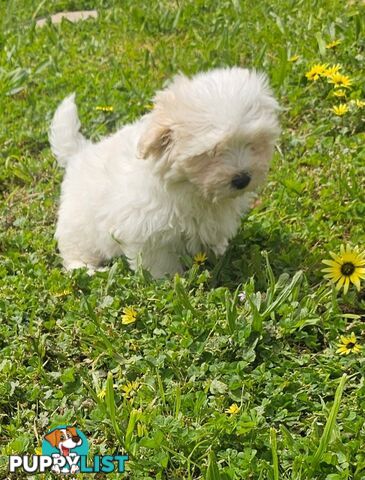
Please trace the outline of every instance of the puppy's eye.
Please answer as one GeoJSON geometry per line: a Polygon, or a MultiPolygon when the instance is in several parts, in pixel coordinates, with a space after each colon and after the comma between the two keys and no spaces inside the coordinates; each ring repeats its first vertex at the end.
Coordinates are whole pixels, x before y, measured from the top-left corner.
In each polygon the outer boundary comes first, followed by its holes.
{"type": "Polygon", "coordinates": [[[250,150],[255,154],[260,154],[266,150],[268,148],[267,143],[265,143],[264,141],[260,143],[254,143],[248,144],[250,150]]]}
{"type": "Polygon", "coordinates": [[[247,143],[247,148],[253,152],[256,152],[258,149],[258,145],[254,143],[249,143],[248,145],[247,143]]]}

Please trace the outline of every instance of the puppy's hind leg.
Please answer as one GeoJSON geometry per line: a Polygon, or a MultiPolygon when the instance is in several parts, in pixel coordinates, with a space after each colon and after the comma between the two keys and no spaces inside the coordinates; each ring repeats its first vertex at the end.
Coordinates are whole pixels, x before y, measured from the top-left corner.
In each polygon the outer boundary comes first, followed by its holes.
{"type": "Polygon", "coordinates": [[[63,235],[58,229],[56,232],[56,237],[58,241],[58,246],[63,262],[64,267],[68,271],[81,268],[86,268],[90,274],[101,269],[106,258],[101,255],[101,253],[96,251],[87,240],[87,238],[81,239],[79,235],[63,235]]]}
{"type": "Polygon", "coordinates": [[[72,201],[64,201],[61,205],[55,236],[58,244],[58,248],[66,270],[72,270],[80,268],[87,268],[91,273],[102,267],[104,262],[108,259],[107,253],[102,251],[103,243],[100,238],[100,235],[95,228],[90,210],[81,203],[72,201]]]}

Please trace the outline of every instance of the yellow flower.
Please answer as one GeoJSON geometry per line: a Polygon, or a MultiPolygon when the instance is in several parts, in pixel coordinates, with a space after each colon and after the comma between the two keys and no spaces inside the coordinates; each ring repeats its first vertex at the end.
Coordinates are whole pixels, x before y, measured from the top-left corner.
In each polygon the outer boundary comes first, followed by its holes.
{"type": "Polygon", "coordinates": [[[356,354],[360,352],[362,347],[357,343],[357,340],[355,335],[353,331],[349,337],[343,336],[340,337],[341,341],[338,345],[339,348],[336,351],[336,353],[340,353],[340,355],[348,355],[351,353],[356,353],[356,354]]]}
{"type": "Polygon", "coordinates": [[[340,64],[336,64],[332,66],[327,68],[326,69],[323,74],[323,76],[328,77],[330,77],[334,75],[339,72],[340,69],[342,68],[340,64]]]}
{"type": "Polygon", "coordinates": [[[236,403],[233,403],[229,408],[225,410],[226,413],[231,415],[235,415],[236,414],[239,412],[240,408],[236,403]]]}
{"type": "Polygon", "coordinates": [[[334,113],[338,116],[342,116],[346,113],[348,112],[348,107],[346,104],[342,103],[337,106],[334,106],[332,109],[333,113],[334,113]]]}
{"type": "Polygon", "coordinates": [[[334,84],[335,88],[351,88],[352,80],[347,76],[337,72],[327,77],[328,78],[328,82],[332,84],[334,84]]]}
{"type": "Polygon", "coordinates": [[[35,450],[35,454],[38,456],[42,455],[42,447],[36,447],[35,450]]]}
{"type": "Polygon", "coordinates": [[[342,43],[342,40],[335,40],[333,41],[328,43],[326,46],[327,49],[331,49],[336,47],[337,46],[342,43]]]}
{"type": "Polygon", "coordinates": [[[101,401],[106,395],[106,389],[105,388],[101,389],[97,394],[97,396],[101,401]]]}
{"type": "Polygon", "coordinates": [[[68,295],[72,293],[73,292],[69,289],[65,289],[65,290],[57,292],[55,292],[53,293],[54,297],[58,298],[59,297],[63,297],[68,295]]]}
{"type": "Polygon", "coordinates": [[[365,251],[361,252],[358,247],[351,248],[348,244],[346,247],[342,245],[340,248],[340,254],[338,255],[332,252],[329,253],[334,260],[322,260],[322,263],[330,266],[321,271],[327,273],[323,276],[336,284],[336,289],[340,290],[343,286],[345,295],[349,289],[350,282],[354,284],[359,291],[360,289],[360,280],[365,278],[365,251]]]}
{"type": "Polygon", "coordinates": [[[135,381],[129,382],[123,386],[121,388],[123,392],[122,394],[126,399],[130,399],[131,398],[136,394],[140,384],[136,379],[135,381]]]}
{"type": "Polygon", "coordinates": [[[335,90],[333,91],[333,95],[337,97],[344,97],[346,96],[346,92],[344,90],[338,89],[340,90],[335,90]]]}
{"type": "Polygon", "coordinates": [[[137,311],[133,308],[135,307],[125,307],[123,310],[122,320],[122,324],[124,325],[128,325],[133,323],[136,322],[137,318],[137,311]]]}
{"type": "Polygon", "coordinates": [[[200,265],[204,264],[207,259],[207,255],[203,252],[198,252],[194,257],[194,263],[198,265],[200,265]]]}
{"type": "Polygon", "coordinates": [[[314,81],[318,80],[319,77],[324,76],[324,72],[325,72],[328,66],[328,64],[315,64],[305,75],[309,81],[314,81]]]}
{"type": "Polygon", "coordinates": [[[289,60],[291,62],[295,62],[300,58],[299,55],[294,55],[290,57],[289,60]]]}
{"type": "Polygon", "coordinates": [[[112,112],[114,110],[113,106],[99,106],[95,107],[96,110],[101,111],[108,112],[112,112]]]}
{"type": "Polygon", "coordinates": [[[355,103],[358,108],[363,108],[365,105],[365,101],[357,99],[356,98],[355,103]]]}

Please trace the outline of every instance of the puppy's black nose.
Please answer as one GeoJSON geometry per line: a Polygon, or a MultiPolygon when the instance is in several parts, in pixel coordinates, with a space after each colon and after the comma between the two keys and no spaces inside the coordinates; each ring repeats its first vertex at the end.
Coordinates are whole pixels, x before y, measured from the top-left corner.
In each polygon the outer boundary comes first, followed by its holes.
{"type": "Polygon", "coordinates": [[[249,184],[251,180],[251,176],[246,172],[241,172],[241,173],[234,176],[231,182],[232,187],[239,190],[244,189],[249,184]]]}
{"type": "Polygon", "coordinates": [[[72,436],[72,439],[74,443],[78,443],[80,441],[80,437],[78,436],[72,436]]]}

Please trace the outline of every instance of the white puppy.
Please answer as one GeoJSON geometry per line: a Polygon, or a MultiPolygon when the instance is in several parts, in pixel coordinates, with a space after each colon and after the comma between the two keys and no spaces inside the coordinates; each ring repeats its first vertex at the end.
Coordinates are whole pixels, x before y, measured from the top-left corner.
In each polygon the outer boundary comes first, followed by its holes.
{"type": "Polygon", "coordinates": [[[85,139],[79,132],[80,125],[73,95],[66,98],[57,109],[51,125],[50,140],[52,150],[59,162],[66,170],[63,182],[56,236],[65,267],[71,269],[82,267],[94,270],[113,257],[122,254],[126,256],[132,269],[136,269],[140,264],[155,277],[181,272],[180,257],[185,254],[193,255],[200,251],[212,251],[217,255],[222,255],[239,227],[242,214],[249,209],[255,189],[264,181],[279,131],[277,115],[278,107],[264,74],[235,67],[201,73],[190,79],[182,75],[175,77],[171,84],[155,96],[153,109],[139,120],[95,144],[85,139]]]}

